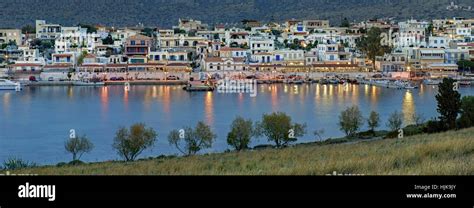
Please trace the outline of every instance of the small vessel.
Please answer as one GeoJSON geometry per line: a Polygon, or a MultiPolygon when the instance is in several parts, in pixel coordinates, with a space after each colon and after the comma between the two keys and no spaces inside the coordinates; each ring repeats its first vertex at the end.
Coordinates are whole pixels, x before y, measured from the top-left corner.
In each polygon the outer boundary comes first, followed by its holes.
{"type": "Polygon", "coordinates": [[[103,82],[99,82],[83,81],[76,81],[72,83],[74,84],[72,85],[77,86],[103,86],[106,84],[103,82]]]}
{"type": "Polygon", "coordinates": [[[396,89],[400,89],[404,88],[404,83],[401,81],[397,80],[395,81],[389,81],[387,87],[390,88],[396,89]]]}
{"type": "Polygon", "coordinates": [[[340,80],[336,78],[333,78],[328,80],[329,84],[339,84],[340,82],[340,80]]]}
{"type": "Polygon", "coordinates": [[[389,87],[389,80],[376,80],[372,82],[373,85],[383,87],[389,87]]]}
{"type": "Polygon", "coordinates": [[[459,81],[459,83],[458,81],[459,85],[467,86],[472,84],[471,81],[459,81]]]}
{"type": "Polygon", "coordinates": [[[426,79],[422,82],[426,85],[439,85],[441,82],[441,80],[435,79],[426,79]]]}
{"type": "Polygon", "coordinates": [[[188,82],[184,88],[183,86],[183,90],[190,91],[212,91],[215,89],[214,86],[207,81],[188,81],[188,82]]]}
{"type": "Polygon", "coordinates": [[[327,79],[323,78],[322,78],[319,80],[319,84],[329,84],[329,81],[327,79]]]}
{"type": "Polygon", "coordinates": [[[21,90],[22,88],[20,83],[15,82],[5,79],[0,79],[0,90],[21,90]]]}
{"type": "Polygon", "coordinates": [[[407,81],[402,83],[404,89],[414,89],[418,88],[418,86],[411,83],[412,82],[407,81]]]}

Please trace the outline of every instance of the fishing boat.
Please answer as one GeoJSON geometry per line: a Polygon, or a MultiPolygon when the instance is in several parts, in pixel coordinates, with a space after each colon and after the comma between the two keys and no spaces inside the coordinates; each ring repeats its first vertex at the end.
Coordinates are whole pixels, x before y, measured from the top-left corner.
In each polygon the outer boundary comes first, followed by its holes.
{"type": "Polygon", "coordinates": [[[418,86],[413,84],[414,83],[408,82],[410,81],[406,81],[402,83],[404,89],[414,89],[418,88],[418,86]]]}
{"type": "Polygon", "coordinates": [[[20,83],[15,82],[5,79],[0,79],[0,90],[21,90],[22,88],[20,83]]]}
{"type": "Polygon", "coordinates": [[[73,84],[75,86],[104,86],[105,84],[104,82],[100,82],[84,81],[74,81],[73,84]]]}
{"type": "Polygon", "coordinates": [[[426,85],[439,85],[441,82],[441,80],[435,79],[426,79],[422,82],[426,85]]]}
{"type": "Polygon", "coordinates": [[[328,80],[329,84],[339,84],[340,82],[340,80],[336,78],[333,78],[328,80]]]}
{"type": "Polygon", "coordinates": [[[460,84],[458,85],[468,86],[472,84],[472,83],[473,82],[469,81],[463,80],[465,81],[461,81],[457,82],[460,84]]]}
{"type": "Polygon", "coordinates": [[[183,86],[183,90],[190,91],[212,91],[215,89],[214,86],[207,81],[188,81],[188,82],[184,88],[183,86]]]}

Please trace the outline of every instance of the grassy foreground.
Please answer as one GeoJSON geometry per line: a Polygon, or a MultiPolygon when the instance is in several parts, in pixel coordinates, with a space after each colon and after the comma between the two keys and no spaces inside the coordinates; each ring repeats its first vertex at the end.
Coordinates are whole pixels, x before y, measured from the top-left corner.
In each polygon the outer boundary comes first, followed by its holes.
{"type": "Polygon", "coordinates": [[[12,173],[22,174],[59,175],[321,175],[330,174],[334,172],[345,174],[392,175],[474,175],[474,128],[431,135],[421,135],[399,139],[392,139],[363,142],[352,144],[335,144],[327,145],[307,144],[281,149],[269,149],[241,152],[224,153],[187,157],[182,157],[162,159],[155,159],[132,162],[108,162],[62,167],[48,166],[12,171],[12,173]]]}

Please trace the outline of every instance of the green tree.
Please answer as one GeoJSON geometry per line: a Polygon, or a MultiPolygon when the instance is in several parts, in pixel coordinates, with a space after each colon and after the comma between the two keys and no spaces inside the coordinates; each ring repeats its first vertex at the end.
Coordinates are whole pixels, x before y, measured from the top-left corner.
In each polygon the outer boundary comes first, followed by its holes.
{"type": "Polygon", "coordinates": [[[266,136],[270,142],[275,142],[276,147],[281,148],[279,147],[287,146],[289,143],[297,141],[297,137],[300,137],[306,134],[306,124],[292,123],[291,117],[286,114],[282,112],[275,112],[271,114],[264,114],[262,117],[262,121],[258,122],[255,126],[257,136],[266,136]]]}
{"type": "Polygon", "coordinates": [[[87,153],[91,151],[94,147],[94,146],[87,137],[85,134],[84,136],[80,137],[71,138],[66,141],[65,144],[65,148],[67,152],[71,153],[73,157],[73,161],[80,160],[80,159],[84,153],[87,153]]]}
{"type": "Polygon", "coordinates": [[[87,51],[83,51],[79,57],[78,58],[77,64],[80,65],[82,65],[84,61],[85,56],[89,55],[88,54],[87,51]]]}
{"type": "Polygon", "coordinates": [[[455,81],[451,78],[444,78],[442,83],[440,83],[437,96],[436,94],[437,106],[437,110],[440,114],[439,120],[445,125],[447,131],[448,130],[456,128],[456,120],[461,107],[461,96],[459,92],[455,88],[455,81]]]}
{"type": "Polygon", "coordinates": [[[379,128],[380,122],[380,117],[378,113],[374,111],[372,111],[369,116],[368,121],[367,119],[368,125],[369,127],[372,132],[375,132],[375,130],[378,126],[379,128]]]}
{"type": "Polygon", "coordinates": [[[23,34],[32,34],[36,33],[36,29],[35,27],[30,25],[27,25],[23,27],[22,28],[21,30],[23,34]]]}
{"type": "Polygon", "coordinates": [[[459,127],[462,128],[468,128],[474,126],[474,96],[466,96],[462,98],[461,103],[461,115],[459,119],[459,127]]]}
{"type": "Polygon", "coordinates": [[[142,34],[149,37],[153,37],[154,32],[152,28],[147,28],[149,27],[142,29],[141,32],[142,34]]]}
{"type": "Polygon", "coordinates": [[[344,132],[346,136],[353,137],[363,124],[364,120],[361,112],[357,106],[352,106],[341,112],[339,116],[339,122],[340,130],[344,132]]]}
{"type": "Polygon", "coordinates": [[[203,149],[212,147],[214,141],[217,137],[217,135],[213,133],[210,126],[201,121],[197,123],[195,128],[186,127],[179,130],[173,130],[169,133],[168,137],[168,141],[170,145],[174,145],[180,152],[188,156],[194,155],[198,152],[203,149]]]}
{"type": "Polygon", "coordinates": [[[395,111],[391,114],[390,115],[388,121],[386,125],[390,128],[391,131],[395,131],[400,130],[403,124],[403,114],[397,111],[395,111]]]}
{"type": "Polygon", "coordinates": [[[114,44],[114,40],[110,34],[106,37],[106,38],[102,40],[103,44],[106,45],[112,45],[114,44]]]}
{"type": "Polygon", "coordinates": [[[234,120],[231,125],[231,131],[228,133],[227,138],[227,143],[234,148],[239,151],[247,149],[251,141],[251,138],[255,135],[255,131],[254,129],[252,120],[246,120],[240,116],[235,119],[234,120]]]}
{"type": "Polygon", "coordinates": [[[375,60],[376,56],[381,56],[388,52],[390,52],[390,48],[381,44],[382,38],[381,34],[382,34],[381,28],[373,27],[371,28],[370,28],[366,35],[362,36],[360,40],[357,43],[357,47],[360,51],[366,55],[369,60],[371,60],[375,71],[375,60]]]}
{"type": "Polygon", "coordinates": [[[470,70],[474,69],[474,62],[469,60],[459,60],[457,63],[458,66],[460,70],[465,71],[468,69],[470,70]]]}
{"type": "Polygon", "coordinates": [[[341,22],[340,28],[341,27],[350,27],[350,23],[348,19],[345,17],[341,22]]]}
{"type": "Polygon", "coordinates": [[[86,24],[78,24],[78,26],[82,27],[80,28],[85,28],[87,29],[87,33],[97,33],[97,28],[94,26],[86,24]]]}
{"type": "Polygon", "coordinates": [[[138,123],[133,125],[128,129],[124,127],[119,128],[114,139],[113,147],[121,157],[128,161],[132,161],[146,149],[151,148],[154,144],[157,138],[157,134],[153,128],[147,128],[145,124],[141,123],[138,123]]]}

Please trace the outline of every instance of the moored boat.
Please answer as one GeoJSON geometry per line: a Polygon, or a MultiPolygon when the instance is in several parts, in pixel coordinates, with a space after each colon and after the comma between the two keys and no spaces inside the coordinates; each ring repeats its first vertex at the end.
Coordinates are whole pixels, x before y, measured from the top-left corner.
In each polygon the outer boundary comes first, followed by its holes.
{"type": "Polygon", "coordinates": [[[72,85],[77,86],[103,86],[106,84],[103,82],[99,82],[83,81],[76,81],[72,83],[74,84],[72,85]]]}
{"type": "Polygon", "coordinates": [[[426,79],[422,82],[426,85],[439,85],[441,82],[441,80],[435,79],[426,79]]]}
{"type": "Polygon", "coordinates": [[[190,91],[212,91],[215,89],[213,85],[212,85],[207,81],[188,81],[188,82],[184,88],[183,86],[183,90],[190,91]]]}
{"type": "Polygon", "coordinates": [[[21,90],[22,88],[20,83],[15,82],[5,79],[0,79],[0,90],[21,90]]]}

